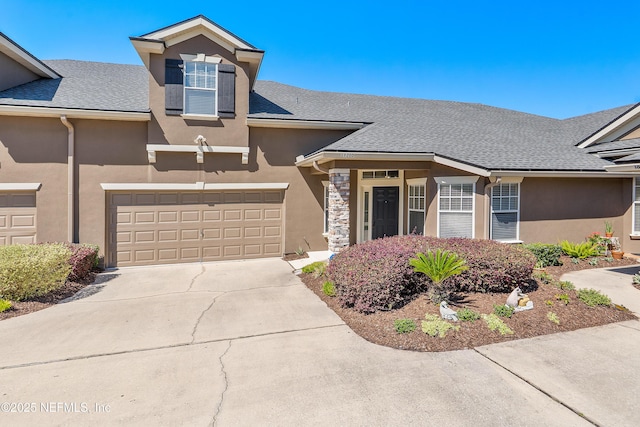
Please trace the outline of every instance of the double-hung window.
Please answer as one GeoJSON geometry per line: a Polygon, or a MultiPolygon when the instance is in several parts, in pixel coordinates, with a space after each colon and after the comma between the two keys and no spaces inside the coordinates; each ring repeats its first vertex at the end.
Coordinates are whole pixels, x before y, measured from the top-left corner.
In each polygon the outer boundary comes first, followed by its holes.
{"type": "Polygon", "coordinates": [[[426,196],[426,178],[420,178],[416,179],[411,179],[407,180],[408,188],[408,234],[424,235],[426,196]]]}
{"type": "Polygon", "coordinates": [[[207,59],[213,59],[202,55],[196,55],[194,59],[184,61],[184,114],[190,115],[211,116],[217,116],[218,84],[218,63],[207,59]]]}
{"type": "Polygon", "coordinates": [[[438,185],[438,236],[443,238],[456,237],[461,237],[474,238],[474,204],[475,184],[477,177],[448,177],[446,178],[436,178],[438,185]]]}
{"type": "Polygon", "coordinates": [[[499,241],[518,241],[519,205],[520,183],[502,183],[492,187],[491,208],[491,239],[499,241]]]}

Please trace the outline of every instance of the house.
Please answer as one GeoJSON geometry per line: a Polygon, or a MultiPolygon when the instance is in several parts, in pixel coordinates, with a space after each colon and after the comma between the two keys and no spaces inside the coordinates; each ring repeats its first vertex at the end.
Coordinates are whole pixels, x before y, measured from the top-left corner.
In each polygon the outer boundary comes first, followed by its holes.
{"type": "Polygon", "coordinates": [[[320,92],[257,79],[264,52],[201,15],[131,40],[144,66],[65,60],[39,60],[0,32],[0,244],[58,241],[88,242],[100,245],[107,267],[271,257],[301,249],[338,251],[354,243],[389,235],[416,233],[443,237],[458,236],[499,240],[506,243],[567,240],[580,241],[590,232],[602,230],[604,221],[610,221],[626,252],[640,252],[640,134],[640,105],[630,105],[573,118],[560,120],[477,104],[320,92]]]}

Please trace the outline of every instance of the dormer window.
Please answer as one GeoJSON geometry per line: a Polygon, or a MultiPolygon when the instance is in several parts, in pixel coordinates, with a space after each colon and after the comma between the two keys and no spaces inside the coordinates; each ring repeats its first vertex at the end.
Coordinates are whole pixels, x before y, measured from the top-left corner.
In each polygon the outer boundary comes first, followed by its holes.
{"type": "Polygon", "coordinates": [[[202,54],[182,54],[180,60],[166,59],[165,64],[165,103],[167,115],[180,115],[186,119],[205,120],[216,120],[220,118],[235,118],[235,65],[221,63],[221,58],[202,54]]]}
{"type": "Polygon", "coordinates": [[[218,64],[221,58],[209,57],[202,54],[198,55],[181,55],[184,62],[184,114],[188,115],[217,116],[217,108],[218,64]]]}

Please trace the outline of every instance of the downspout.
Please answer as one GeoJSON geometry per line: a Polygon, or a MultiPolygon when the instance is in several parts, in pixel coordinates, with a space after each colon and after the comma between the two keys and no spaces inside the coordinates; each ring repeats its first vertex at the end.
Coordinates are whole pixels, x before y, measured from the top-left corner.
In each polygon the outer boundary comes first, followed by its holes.
{"type": "Polygon", "coordinates": [[[60,118],[62,123],[68,130],[68,216],[67,227],[68,231],[67,238],[68,242],[75,243],[74,238],[74,215],[75,209],[74,202],[75,176],[74,172],[75,164],[74,151],[75,153],[74,144],[74,127],[67,119],[66,115],[61,115],[60,118]]]}
{"type": "Polygon", "coordinates": [[[329,170],[323,168],[318,165],[317,161],[314,161],[313,164],[313,168],[322,173],[329,175],[329,170]]]}
{"type": "Polygon", "coordinates": [[[485,186],[485,218],[487,219],[485,223],[485,228],[484,239],[490,239],[491,215],[491,197],[490,193],[491,189],[500,183],[502,179],[501,177],[497,177],[496,181],[485,186]]]}

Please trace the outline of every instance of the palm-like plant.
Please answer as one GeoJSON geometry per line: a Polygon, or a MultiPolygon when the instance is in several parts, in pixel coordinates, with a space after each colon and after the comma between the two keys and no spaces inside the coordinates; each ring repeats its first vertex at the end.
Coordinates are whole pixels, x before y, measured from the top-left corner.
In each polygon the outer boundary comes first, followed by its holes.
{"type": "Polygon", "coordinates": [[[422,273],[430,279],[432,283],[431,290],[431,299],[437,303],[448,299],[451,292],[447,288],[444,282],[451,277],[460,274],[468,269],[466,261],[455,253],[450,251],[437,249],[435,252],[429,251],[425,254],[420,252],[416,254],[416,258],[411,258],[409,262],[416,272],[422,273]]]}

